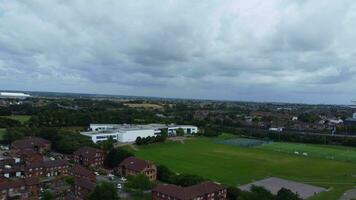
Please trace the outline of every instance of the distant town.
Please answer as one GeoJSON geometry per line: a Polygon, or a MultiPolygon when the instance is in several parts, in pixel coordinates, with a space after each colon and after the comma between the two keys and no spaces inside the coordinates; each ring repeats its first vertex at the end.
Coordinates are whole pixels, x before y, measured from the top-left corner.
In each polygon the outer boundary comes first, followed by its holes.
{"type": "Polygon", "coordinates": [[[100,96],[90,95],[14,92],[0,92],[0,181],[1,199],[127,199],[180,200],[240,200],[269,199],[273,200],[326,199],[332,195],[337,199],[355,199],[354,193],[356,170],[356,108],[352,105],[320,105],[193,100],[173,99],[160,99],[141,97],[100,96]]]}

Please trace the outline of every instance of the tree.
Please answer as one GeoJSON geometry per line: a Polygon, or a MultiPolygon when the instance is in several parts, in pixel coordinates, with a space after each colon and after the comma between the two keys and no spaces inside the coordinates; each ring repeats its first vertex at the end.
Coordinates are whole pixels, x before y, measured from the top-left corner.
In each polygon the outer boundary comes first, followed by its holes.
{"type": "Polygon", "coordinates": [[[100,144],[98,145],[100,145],[102,150],[107,153],[111,151],[114,147],[114,145],[116,142],[112,136],[110,136],[107,140],[100,142],[100,144]]]}
{"type": "Polygon", "coordinates": [[[23,139],[21,138],[25,137],[25,135],[22,129],[16,128],[10,128],[6,129],[4,136],[4,140],[10,143],[16,140],[23,139]]]}
{"type": "Polygon", "coordinates": [[[55,198],[53,194],[48,190],[44,191],[41,195],[40,200],[54,200],[55,198]]]}
{"type": "Polygon", "coordinates": [[[184,129],[180,128],[179,128],[177,129],[176,130],[176,135],[179,136],[184,136],[184,129]]]}
{"type": "Polygon", "coordinates": [[[227,199],[230,200],[236,200],[238,197],[240,193],[240,190],[238,188],[234,187],[228,187],[227,190],[227,199]]]}
{"type": "Polygon", "coordinates": [[[170,183],[172,183],[172,180],[173,178],[176,174],[173,172],[167,167],[163,165],[158,165],[157,168],[157,179],[163,182],[170,183]]]}
{"type": "Polygon", "coordinates": [[[203,136],[210,137],[216,137],[220,135],[220,132],[209,127],[207,127],[204,129],[203,136]]]}
{"type": "Polygon", "coordinates": [[[205,179],[201,177],[196,175],[186,174],[179,174],[181,175],[176,175],[173,179],[174,184],[179,185],[183,187],[185,187],[195,185],[204,181],[205,179]]]}
{"type": "Polygon", "coordinates": [[[109,182],[101,182],[101,183],[97,185],[94,191],[90,194],[88,199],[91,200],[118,200],[119,198],[117,192],[117,188],[116,190],[115,185],[109,182]]]}
{"type": "Polygon", "coordinates": [[[141,190],[142,191],[147,190],[152,188],[152,184],[147,176],[143,174],[138,174],[140,175],[133,176],[129,176],[127,182],[125,183],[125,187],[133,189],[141,190]]]}
{"type": "Polygon", "coordinates": [[[70,186],[74,186],[75,182],[75,178],[72,176],[69,176],[65,177],[65,179],[66,183],[70,185],[70,186]]]}
{"type": "Polygon", "coordinates": [[[298,194],[294,193],[290,190],[285,188],[282,188],[278,191],[276,200],[302,200],[302,198],[300,198],[298,194]]]}
{"type": "Polygon", "coordinates": [[[269,191],[264,188],[265,187],[261,187],[253,185],[251,187],[252,199],[259,200],[275,200],[275,196],[269,191]]]}
{"type": "Polygon", "coordinates": [[[126,158],[133,156],[134,155],[130,152],[120,147],[112,149],[109,153],[108,153],[104,162],[105,165],[112,168],[117,167],[119,163],[120,163],[126,158]]]}

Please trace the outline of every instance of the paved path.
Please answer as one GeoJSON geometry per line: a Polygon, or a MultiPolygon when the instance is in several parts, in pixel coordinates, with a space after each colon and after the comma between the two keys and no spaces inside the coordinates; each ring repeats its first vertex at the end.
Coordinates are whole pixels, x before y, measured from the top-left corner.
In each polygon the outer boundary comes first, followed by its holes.
{"type": "Polygon", "coordinates": [[[341,196],[339,200],[349,200],[356,199],[356,189],[351,189],[347,191],[342,195],[344,196],[341,196]]]}

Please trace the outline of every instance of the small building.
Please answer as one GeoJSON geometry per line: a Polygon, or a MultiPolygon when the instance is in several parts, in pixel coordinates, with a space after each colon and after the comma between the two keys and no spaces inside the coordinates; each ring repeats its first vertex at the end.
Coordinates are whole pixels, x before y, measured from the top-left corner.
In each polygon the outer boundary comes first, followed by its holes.
{"type": "Polygon", "coordinates": [[[96,182],[96,177],[94,173],[86,168],[80,165],[74,165],[73,167],[69,169],[69,175],[74,177],[77,178],[85,178],[93,182],[96,182]]]}
{"type": "Polygon", "coordinates": [[[157,169],[153,162],[144,160],[138,159],[134,157],[128,157],[119,164],[118,169],[119,173],[124,177],[133,176],[140,174],[144,174],[148,177],[150,181],[155,181],[157,177],[157,169]]]}
{"type": "Polygon", "coordinates": [[[14,141],[11,145],[11,151],[14,153],[18,153],[25,150],[32,150],[41,154],[43,154],[47,152],[51,149],[51,142],[42,138],[35,137],[32,137],[24,139],[14,141]]]}
{"type": "Polygon", "coordinates": [[[183,129],[184,133],[190,135],[192,135],[198,133],[198,127],[190,125],[171,125],[173,126],[168,126],[168,130],[167,131],[168,135],[176,135],[176,130],[179,129],[183,129]]]}
{"type": "Polygon", "coordinates": [[[199,184],[188,187],[182,187],[170,184],[166,185],[161,185],[157,187],[152,190],[152,200],[169,200],[173,199],[178,200],[198,200],[196,199],[203,200],[227,200],[227,191],[226,187],[216,183],[210,182],[204,182],[199,184]]]}
{"type": "Polygon", "coordinates": [[[75,181],[74,189],[74,193],[77,200],[78,199],[83,200],[88,198],[89,194],[95,190],[96,184],[85,178],[76,178],[75,181]]]}
{"type": "Polygon", "coordinates": [[[82,147],[73,153],[74,161],[77,163],[86,167],[100,167],[103,165],[105,156],[103,151],[102,150],[90,147],[82,147]]]}

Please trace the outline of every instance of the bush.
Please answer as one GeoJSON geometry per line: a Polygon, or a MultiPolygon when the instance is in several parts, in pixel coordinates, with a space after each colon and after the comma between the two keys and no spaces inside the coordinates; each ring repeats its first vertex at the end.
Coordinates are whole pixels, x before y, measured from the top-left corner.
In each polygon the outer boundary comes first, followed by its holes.
{"type": "Polygon", "coordinates": [[[143,174],[140,174],[136,176],[129,176],[127,182],[125,183],[125,187],[127,188],[139,190],[144,191],[144,190],[148,190],[152,188],[152,184],[147,176],[143,174]]]}
{"type": "Polygon", "coordinates": [[[125,159],[134,155],[130,152],[122,148],[118,147],[111,150],[110,151],[107,155],[105,160],[104,163],[107,167],[113,168],[118,166],[118,164],[122,162],[125,159]]]}
{"type": "Polygon", "coordinates": [[[170,169],[163,165],[158,165],[157,168],[157,179],[163,182],[172,184],[179,185],[183,187],[191,186],[199,183],[205,181],[205,179],[201,177],[196,175],[184,174],[180,174],[178,175],[171,171],[170,169]]]}

